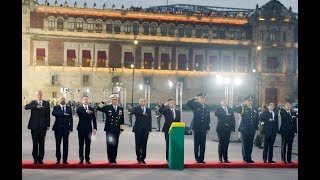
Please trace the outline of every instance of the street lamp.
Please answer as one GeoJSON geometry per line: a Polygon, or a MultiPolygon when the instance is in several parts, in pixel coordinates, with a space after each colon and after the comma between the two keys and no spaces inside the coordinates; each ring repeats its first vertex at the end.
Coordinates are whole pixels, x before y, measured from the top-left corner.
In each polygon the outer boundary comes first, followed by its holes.
{"type": "Polygon", "coordinates": [[[133,69],[132,80],[132,96],[131,103],[131,107],[133,107],[133,101],[134,87],[134,64],[132,64],[129,66],[133,69]]]}
{"type": "Polygon", "coordinates": [[[218,75],[217,74],[216,79],[217,84],[221,85],[224,84],[225,98],[227,98],[227,99],[229,103],[230,107],[233,107],[233,102],[234,86],[239,86],[242,82],[241,78],[237,77],[229,78],[231,77],[224,77],[220,75],[218,75]]]}

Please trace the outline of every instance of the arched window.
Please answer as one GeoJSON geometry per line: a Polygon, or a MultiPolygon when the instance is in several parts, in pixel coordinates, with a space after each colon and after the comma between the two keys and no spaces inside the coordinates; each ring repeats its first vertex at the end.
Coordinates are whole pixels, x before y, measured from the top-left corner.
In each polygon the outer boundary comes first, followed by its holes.
{"type": "Polygon", "coordinates": [[[208,26],[204,26],[202,29],[203,33],[203,38],[208,38],[209,36],[209,27],[208,26]]]}
{"type": "Polygon", "coordinates": [[[174,36],[175,32],[175,25],[173,24],[169,24],[168,28],[168,32],[169,36],[174,36]]]}
{"type": "Polygon", "coordinates": [[[165,24],[161,24],[160,28],[160,32],[161,36],[166,36],[167,34],[167,25],[165,24]]]}
{"type": "Polygon", "coordinates": [[[149,33],[149,24],[147,23],[143,23],[143,33],[144,35],[148,35],[149,33]]]}
{"type": "Polygon", "coordinates": [[[183,25],[179,25],[178,28],[178,35],[179,37],[183,37],[184,35],[184,26],[183,25]]]}
{"type": "Polygon", "coordinates": [[[227,38],[234,39],[235,39],[235,29],[233,28],[229,28],[229,30],[227,32],[227,38]]]}
{"type": "Polygon", "coordinates": [[[277,37],[277,32],[274,28],[270,33],[270,41],[276,41],[277,37]]]}
{"type": "Polygon", "coordinates": [[[213,27],[212,30],[212,38],[214,39],[218,38],[218,31],[217,27],[213,27]]]}
{"type": "Polygon", "coordinates": [[[224,39],[225,37],[226,32],[225,28],[220,28],[219,31],[219,37],[220,39],[224,39]]]}
{"type": "Polygon", "coordinates": [[[69,18],[68,21],[68,30],[70,31],[74,31],[75,27],[75,20],[73,18],[69,18]]]}
{"type": "Polygon", "coordinates": [[[157,35],[157,24],[156,23],[152,23],[151,26],[151,35],[157,35]]]}
{"type": "Polygon", "coordinates": [[[94,28],[94,21],[92,19],[88,19],[90,20],[87,20],[87,28],[88,32],[93,32],[94,28]]]}
{"type": "Polygon", "coordinates": [[[114,25],[114,31],[117,35],[118,34],[121,32],[121,22],[120,21],[116,21],[114,25]]]}
{"type": "Polygon", "coordinates": [[[58,17],[60,18],[57,18],[57,26],[58,30],[63,30],[64,26],[64,19],[62,17],[58,17]]]}
{"type": "Polygon", "coordinates": [[[242,30],[238,28],[236,29],[235,30],[235,39],[240,40],[242,39],[242,30]]]}
{"type": "Polygon", "coordinates": [[[54,30],[55,28],[55,18],[53,17],[49,17],[48,20],[48,29],[50,30],[54,30]]]}
{"type": "Polygon", "coordinates": [[[127,22],[124,23],[124,30],[126,34],[130,34],[131,32],[131,23],[127,21],[127,22]]]}
{"type": "Polygon", "coordinates": [[[186,28],[186,37],[191,37],[192,35],[192,26],[188,25],[186,28]]]}
{"type": "Polygon", "coordinates": [[[139,23],[138,22],[134,22],[133,25],[133,32],[136,36],[139,32],[139,23]]]}
{"type": "Polygon", "coordinates": [[[106,31],[108,34],[112,34],[113,30],[113,22],[109,20],[106,22],[106,31]]]}
{"type": "Polygon", "coordinates": [[[102,32],[102,21],[100,20],[96,20],[95,23],[95,31],[98,32],[102,32]]]}
{"type": "Polygon", "coordinates": [[[83,20],[81,19],[77,19],[76,22],[76,30],[78,31],[82,31],[83,29],[83,20]]]}
{"type": "Polygon", "coordinates": [[[196,38],[201,38],[202,34],[202,31],[200,26],[197,26],[195,30],[195,34],[196,38]]]}

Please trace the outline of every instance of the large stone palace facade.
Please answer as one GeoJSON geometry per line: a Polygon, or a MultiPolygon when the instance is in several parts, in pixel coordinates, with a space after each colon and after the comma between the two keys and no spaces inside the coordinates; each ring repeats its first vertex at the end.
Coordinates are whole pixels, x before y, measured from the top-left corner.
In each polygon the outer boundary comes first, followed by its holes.
{"type": "Polygon", "coordinates": [[[272,0],[260,7],[258,5],[252,9],[226,8],[189,5],[182,4],[163,6],[156,6],[144,9],[137,7],[122,7],[118,9],[114,6],[99,8],[65,1],[64,4],[50,3],[39,4],[32,0],[22,0],[22,88],[22,105],[34,98],[34,92],[39,89],[43,89],[44,99],[55,99],[62,95],[61,88],[67,88],[66,96],[69,100],[81,101],[82,95],[87,94],[93,102],[99,102],[112,93],[120,93],[122,102],[131,103],[132,93],[134,102],[145,95],[144,87],[150,87],[150,102],[155,103],[160,100],[164,101],[176,95],[175,88],[168,85],[168,81],[183,83],[183,105],[190,98],[195,96],[199,91],[206,91],[209,104],[218,104],[220,98],[225,95],[225,85],[216,83],[217,75],[230,78],[231,85],[233,78],[241,79],[241,83],[233,86],[233,98],[234,104],[238,104],[246,95],[254,95],[257,103],[261,105],[269,102],[282,103],[286,98],[297,99],[298,89],[298,56],[297,52],[298,44],[297,13],[293,12],[276,0],[272,0]]]}

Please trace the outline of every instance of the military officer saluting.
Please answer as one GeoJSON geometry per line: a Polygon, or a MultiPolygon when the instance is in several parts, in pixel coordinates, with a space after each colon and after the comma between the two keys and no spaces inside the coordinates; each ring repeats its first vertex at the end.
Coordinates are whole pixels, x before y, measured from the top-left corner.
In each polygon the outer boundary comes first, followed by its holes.
{"type": "Polygon", "coordinates": [[[206,139],[206,135],[210,129],[210,111],[209,107],[206,103],[205,105],[206,99],[206,93],[200,92],[197,96],[192,99],[188,100],[187,104],[192,110],[194,115],[191,124],[191,129],[193,130],[194,138],[194,151],[195,159],[197,163],[205,163],[204,159],[205,151],[206,139]],[[197,98],[198,102],[194,102],[197,98]]]}
{"type": "Polygon", "coordinates": [[[109,97],[111,100],[111,104],[105,106],[105,102],[101,102],[98,107],[98,110],[103,112],[106,113],[105,127],[104,130],[106,133],[107,150],[108,158],[109,163],[113,163],[116,164],[117,152],[119,140],[120,135],[123,130],[124,118],[124,113],[123,108],[119,106],[118,101],[119,95],[117,94],[113,94],[109,97]]]}
{"type": "Polygon", "coordinates": [[[242,151],[243,161],[247,163],[254,163],[254,162],[251,157],[253,145],[253,142],[256,130],[258,129],[259,118],[258,109],[257,107],[253,106],[253,100],[252,96],[249,96],[245,98],[245,104],[241,104],[241,106],[234,107],[234,111],[240,113],[241,115],[241,120],[238,131],[241,133],[242,151]]]}

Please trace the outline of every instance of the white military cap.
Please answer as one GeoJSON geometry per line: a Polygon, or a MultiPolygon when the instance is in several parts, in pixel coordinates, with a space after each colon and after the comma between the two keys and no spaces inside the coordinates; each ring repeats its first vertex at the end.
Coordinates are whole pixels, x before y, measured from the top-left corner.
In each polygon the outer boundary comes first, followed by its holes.
{"type": "Polygon", "coordinates": [[[117,94],[113,94],[108,97],[111,99],[118,99],[119,97],[119,95],[117,94]]]}

